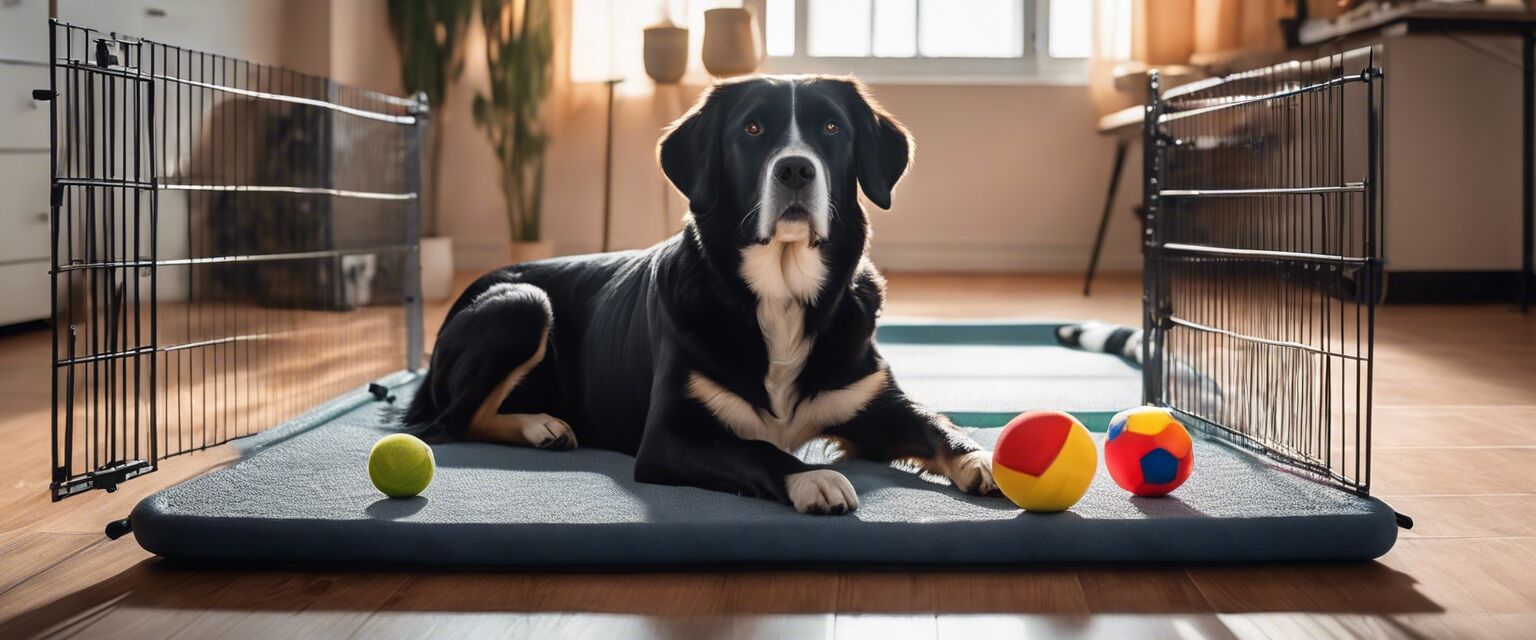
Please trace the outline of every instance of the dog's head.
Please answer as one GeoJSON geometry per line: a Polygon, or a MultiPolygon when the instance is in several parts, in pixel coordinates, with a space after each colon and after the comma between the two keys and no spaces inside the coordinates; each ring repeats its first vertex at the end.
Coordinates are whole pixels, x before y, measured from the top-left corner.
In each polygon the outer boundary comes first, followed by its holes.
{"type": "Polygon", "coordinates": [[[670,181],[686,196],[700,231],[710,242],[731,239],[740,244],[806,240],[813,246],[838,240],[838,229],[864,229],[865,221],[855,193],[859,187],[873,204],[888,210],[893,189],[908,165],[914,147],[907,130],[870,98],[866,89],[853,79],[812,76],[756,77],[718,84],[704,94],[689,112],[672,124],[658,145],[659,162],[670,181]]]}

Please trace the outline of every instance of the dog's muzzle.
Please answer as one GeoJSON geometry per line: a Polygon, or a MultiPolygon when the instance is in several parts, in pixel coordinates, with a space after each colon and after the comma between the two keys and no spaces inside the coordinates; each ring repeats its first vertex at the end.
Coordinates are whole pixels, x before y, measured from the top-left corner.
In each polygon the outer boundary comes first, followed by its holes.
{"type": "Polygon", "coordinates": [[[813,248],[820,246],[826,240],[818,231],[818,227],[824,226],[825,221],[818,221],[812,211],[825,211],[826,204],[815,202],[826,198],[822,177],[818,175],[818,165],[809,156],[797,155],[783,155],[774,161],[770,169],[763,210],[773,216],[761,230],[758,240],[759,244],[769,244],[778,236],[781,225],[788,224],[804,225],[809,235],[809,246],[813,248]]]}

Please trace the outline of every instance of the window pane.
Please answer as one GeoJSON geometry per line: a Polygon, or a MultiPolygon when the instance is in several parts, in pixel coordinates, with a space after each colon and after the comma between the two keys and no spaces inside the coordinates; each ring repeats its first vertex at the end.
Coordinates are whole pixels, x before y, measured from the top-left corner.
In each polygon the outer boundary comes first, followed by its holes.
{"type": "Polygon", "coordinates": [[[1048,53],[1052,58],[1088,58],[1092,50],[1092,13],[1093,3],[1082,0],[1051,0],[1049,7],[1048,53]]]}
{"type": "Polygon", "coordinates": [[[766,53],[771,56],[791,56],[795,54],[795,11],[796,0],[767,0],[765,13],[766,53]]]}
{"type": "Polygon", "coordinates": [[[1024,53],[1023,0],[924,0],[919,3],[919,36],[918,49],[924,57],[1019,57],[1024,53]]]}
{"type": "Polygon", "coordinates": [[[873,11],[874,30],[873,55],[883,57],[912,57],[916,55],[917,0],[874,0],[873,11]]]}
{"type": "Polygon", "coordinates": [[[822,57],[864,57],[871,53],[871,0],[808,0],[807,50],[808,55],[822,57]]]}

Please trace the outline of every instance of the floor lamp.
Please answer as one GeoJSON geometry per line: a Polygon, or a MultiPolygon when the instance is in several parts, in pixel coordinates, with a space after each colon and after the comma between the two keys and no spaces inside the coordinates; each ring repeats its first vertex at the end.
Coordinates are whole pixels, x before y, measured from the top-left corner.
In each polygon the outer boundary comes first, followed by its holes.
{"type": "Polygon", "coordinates": [[[603,183],[603,196],[600,250],[606,252],[611,249],[612,185],[616,85],[622,82],[623,63],[616,57],[623,43],[616,42],[620,35],[616,21],[616,14],[633,10],[625,4],[612,0],[576,0],[573,4],[573,27],[571,51],[571,79],[573,83],[601,83],[605,85],[606,96],[603,183]]]}
{"type": "Polygon", "coordinates": [[[622,80],[614,79],[604,80],[607,94],[605,114],[606,121],[605,134],[605,148],[603,178],[603,196],[601,245],[600,252],[607,252],[611,250],[611,241],[610,237],[612,212],[612,177],[614,134],[614,105],[615,87],[622,80]]]}

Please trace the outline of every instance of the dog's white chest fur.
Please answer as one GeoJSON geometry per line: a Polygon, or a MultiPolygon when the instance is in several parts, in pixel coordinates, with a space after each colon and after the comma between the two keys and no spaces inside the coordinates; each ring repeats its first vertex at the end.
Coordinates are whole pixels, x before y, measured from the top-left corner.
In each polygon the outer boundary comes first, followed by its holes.
{"type": "Polygon", "coordinates": [[[773,412],[760,410],[696,371],[691,374],[688,392],[741,437],[768,442],[789,453],[818,436],[824,428],[853,418],[887,383],[883,368],[844,388],[822,392],[809,399],[800,398],[796,383],[814,344],[814,337],[805,334],[804,305],[815,298],[823,283],[825,269],[818,252],[807,245],[808,229],[782,228],[773,242],[743,250],[742,275],[759,299],[756,312],[768,358],[768,369],[763,382],[773,412]]]}

